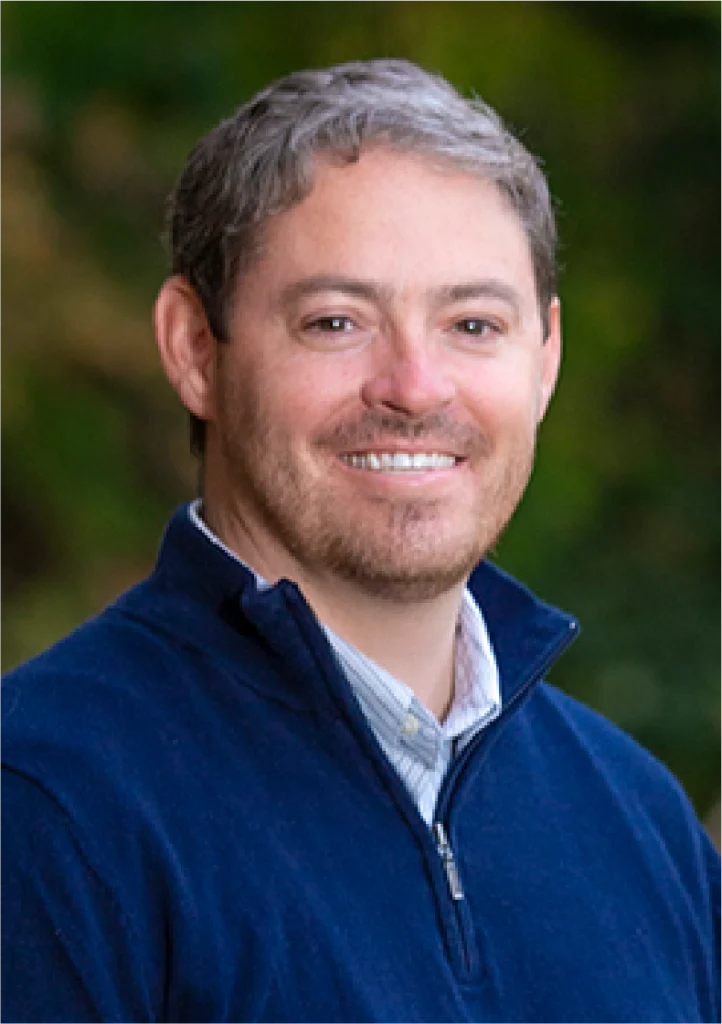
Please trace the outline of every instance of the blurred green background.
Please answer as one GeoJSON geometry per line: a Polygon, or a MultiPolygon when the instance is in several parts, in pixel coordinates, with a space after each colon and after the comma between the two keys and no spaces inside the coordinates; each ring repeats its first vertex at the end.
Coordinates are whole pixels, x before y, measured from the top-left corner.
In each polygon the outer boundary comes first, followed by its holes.
{"type": "Polygon", "coordinates": [[[703,816],[716,803],[719,789],[719,85],[719,7],[718,3],[272,2],[7,2],[3,3],[3,499],[4,665],[14,665],[65,633],[150,569],[166,517],[177,503],[195,494],[196,470],[187,450],[187,420],[159,370],[150,323],[151,303],[167,269],[161,237],[164,198],[195,139],[271,79],[297,68],[356,58],[402,55],[443,73],[465,92],[474,91],[493,104],[543,160],[559,204],[566,353],[562,381],[543,432],[533,485],[496,555],[500,564],[582,619],[582,637],[554,670],[552,681],[605,713],[654,751],[679,775],[703,816]]]}

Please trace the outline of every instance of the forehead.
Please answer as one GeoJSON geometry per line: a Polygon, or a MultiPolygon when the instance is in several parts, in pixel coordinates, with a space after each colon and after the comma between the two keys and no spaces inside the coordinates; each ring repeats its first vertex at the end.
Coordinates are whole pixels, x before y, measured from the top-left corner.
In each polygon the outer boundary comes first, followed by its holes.
{"type": "Polygon", "coordinates": [[[529,243],[519,217],[494,183],[470,173],[438,165],[430,160],[385,149],[364,151],[356,162],[343,164],[322,159],[317,163],[312,190],[304,200],[271,219],[265,228],[262,255],[255,269],[262,275],[265,285],[284,284],[295,275],[334,274],[374,279],[399,288],[430,288],[482,277],[504,278],[519,291],[535,296],[534,279],[529,243]]]}

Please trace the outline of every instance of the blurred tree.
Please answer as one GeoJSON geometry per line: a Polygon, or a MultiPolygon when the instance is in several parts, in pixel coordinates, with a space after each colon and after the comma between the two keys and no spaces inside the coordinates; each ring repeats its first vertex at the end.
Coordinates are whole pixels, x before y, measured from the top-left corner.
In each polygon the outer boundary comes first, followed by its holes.
{"type": "Polygon", "coordinates": [[[457,86],[491,101],[544,159],[560,208],[567,357],[561,386],[544,429],[534,484],[495,556],[508,568],[583,620],[583,637],[555,670],[554,681],[629,729],[675,770],[703,812],[718,793],[719,593],[718,576],[719,6],[712,3],[226,3],[6,2],[3,6],[4,469],[3,522],[6,666],[27,657],[71,628],[150,567],[167,511],[194,490],[195,469],[186,453],[186,420],[157,367],[148,312],[166,266],[160,241],[163,201],[195,138],[272,78],[295,68],[376,56],[403,56],[446,74],[457,86]]]}

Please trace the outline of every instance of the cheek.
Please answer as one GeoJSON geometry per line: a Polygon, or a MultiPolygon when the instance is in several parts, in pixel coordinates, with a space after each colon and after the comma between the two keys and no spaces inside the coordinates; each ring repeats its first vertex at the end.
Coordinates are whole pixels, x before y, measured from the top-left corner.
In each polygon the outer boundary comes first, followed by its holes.
{"type": "Polygon", "coordinates": [[[286,424],[297,423],[300,432],[313,432],[328,425],[334,418],[348,413],[360,399],[363,376],[357,365],[352,365],[351,361],[330,355],[326,355],[318,359],[298,360],[285,366],[265,382],[266,392],[272,402],[277,416],[286,424]]]}
{"type": "Polygon", "coordinates": [[[501,441],[504,434],[526,434],[535,429],[539,407],[539,388],[535,378],[526,370],[519,367],[518,372],[490,372],[485,374],[470,391],[467,387],[467,406],[471,408],[480,428],[501,441]]]}

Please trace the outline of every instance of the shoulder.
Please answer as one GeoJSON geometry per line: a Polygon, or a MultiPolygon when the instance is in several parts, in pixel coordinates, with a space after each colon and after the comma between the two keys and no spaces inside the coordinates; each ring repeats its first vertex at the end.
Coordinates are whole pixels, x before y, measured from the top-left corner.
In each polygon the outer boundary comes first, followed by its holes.
{"type": "MultiPolygon", "coordinates": [[[[117,813],[142,806],[141,792],[157,790],[180,770],[180,748],[190,747],[208,719],[226,713],[229,695],[235,692],[229,662],[193,642],[180,617],[171,614],[164,620],[147,615],[147,584],[143,584],[62,640],[5,676],[2,687],[3,765],[40,785],[71,815],[85,808],[89,817],[114,803],[117,813]]],[[[202,627],[202,614],[192,607],[185,612],[202,627]]]]}
{"type": "Polygon", "coordinates": [[[238,744],[239,737],[252,736],[267,727],[277,708],[288,708],[290,720],[309,703],[287,663],[276,664],[254,630],[243,619],[227,614],[222,601],[200,599],[190,588],[166,587],[152,580],[143,583],[48,650],[8,673],[2,683],[3,764],[41,786],[70,816],[90,820],[113,806],[119,816],[162,815],[162,808],[176,804],[178,791],[188,791],[189,780],[201,782],[219,761],[221,739],[225,755],[248,767],[259,756],[253,743],[238,744]]]}
{"type": "Polygon", "coordinates": [[[113,605],[45,651],[6,674],[2,684],[2,715],[4,736],[10,741],[26,730],[40,735],[46,722],[56,736],[82,719],[86,726],[91,713],[99,720],[104,713],[116,716],[125,706],[143,698],[148,703],[157,693],[157,686],[149,686],[149,681],[169,679],[182,661],[182,651],[149,624],[122,613],[113,605]]]}
{"type": "MultiPolygon", "coordinates": [[[[43,828],[79,855],[115,893],[129,892],[162,856],[164,837],[172,827],[186,835],[193,817],[201,813],[206,793],[202,792],[203,772],[217,745],[219,732],[247,691],[240,690],[225,663],[187,638],[182,622],[156,622],[144,615],[143,601],[123,599],[49,649],[6,675],[3,684],[3,769],[10,783],[4,808],[32,844],[43,828]]],[[[43,841],[38,857],[51,856],[50,843],[43,841]]],[[[217,772],[207,786],[223,787],[217,772]]]]}
{"type": "Polygon", "coordinates": [[[533,706],[536,717],[551,729],[555,726],[564,728],[570,743],[584,750],[590,759],[597,761],[612,773],[618,773],[627,777],[630,771],[646,779],[657,779],[664,784],[679,786],[665,766],[630,735],[610,720],[597,711],[547,682],[542,682],[537,689],[533,706]]]}
{"type": "Polygon", "coordinates": [[[112,606],[50,648],[9,673],[2,680],[3,765],[42,786],[63,806],[72,805],[78,792],[88,796],[103,777],[119,790],[118,780],[126,779],[133,765],[136,773],[158,747],[150,742],[171,704],[170,682],[182,676],[182,660],[178,651],[149,627],[120,613],[112,606]]]}
{"type": "Polygon", "coordinates": [[[529,705],[534,730],[550,747],[566,772],[575,774],[575,784],[586,787],[589,800],[593,802],[598,795],[597,812],[601,818],[601,805],[614,803],[618,814],[626,817],[635,828],[655,834],[664,844],[676,862],[708,859],[709,843],[683,786],[665,765],[631,736],[598,712],[547,683],[541,683],[529,705]]]}

